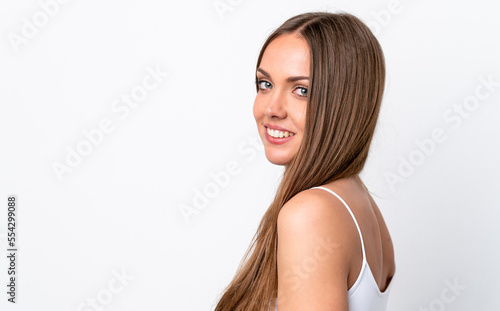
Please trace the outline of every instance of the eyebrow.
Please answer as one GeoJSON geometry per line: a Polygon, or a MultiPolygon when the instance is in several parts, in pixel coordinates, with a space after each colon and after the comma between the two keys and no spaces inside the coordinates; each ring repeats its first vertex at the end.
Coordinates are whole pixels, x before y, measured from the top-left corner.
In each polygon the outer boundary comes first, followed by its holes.
{"type": "MultiPolygon", "coordinates": [[[[309,80],[309,77],[305,76],[293,76],[286,79],[287,82],[294,82],[300,80],[309,80]]],[[[265,76],[270,79],[271,78],[269,73],[268,73],[264,70],[260,68],[257,68],[257,71],[261,73],[265,76]]]]}

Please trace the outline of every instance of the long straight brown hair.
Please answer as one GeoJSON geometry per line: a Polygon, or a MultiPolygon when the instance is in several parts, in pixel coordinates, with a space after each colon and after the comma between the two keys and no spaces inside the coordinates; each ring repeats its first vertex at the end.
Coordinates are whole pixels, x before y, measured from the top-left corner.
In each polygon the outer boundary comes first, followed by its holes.
{"type": "Polygon", "coordinates": [[[257,63],[258,68],[266,48],[272,40],[283,34],[297,33],[307,41],[310,51],[310,83],[308,95],[305,130],[301,144],[296,155],[286,167],[274,199],[267,210],[233,279],[224,291],[216,307],[216,311],[268,310],[277,297],[277,221],[279,212],[285,203],[298,193],[309,188],[326,184],[338,179],[358,174],[363,168],[366,161],[377,121],[385,84],[385,63],[382,50],[377,40],[367,26],[355,16],[345,13],[310,12],[298,15],[291,18],[273,32],[265,42],[260,52],[257,63]]]}

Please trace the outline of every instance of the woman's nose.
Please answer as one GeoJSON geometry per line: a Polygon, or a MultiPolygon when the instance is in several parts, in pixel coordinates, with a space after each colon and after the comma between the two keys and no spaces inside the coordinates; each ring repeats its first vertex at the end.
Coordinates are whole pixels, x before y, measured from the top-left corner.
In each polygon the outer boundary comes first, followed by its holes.
{"type": "Polygon", "coordinates": [[[269,118],[274,118],[272,117],[281,118],[286,118],[286,100],[283,95],[276,91],[268,97],[268,100],[264,107],[264,114],[269,118]]]}

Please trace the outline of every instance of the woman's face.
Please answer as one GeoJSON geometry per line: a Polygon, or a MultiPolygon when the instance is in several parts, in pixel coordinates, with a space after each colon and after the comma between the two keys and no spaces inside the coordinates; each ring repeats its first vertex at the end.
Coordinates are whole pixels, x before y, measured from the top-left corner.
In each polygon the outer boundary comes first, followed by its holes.
{"type": "Polygon", "coordinates": [[[305,122],[307,102],[307,94],[309,86],[309,69],[310,63],[309,48],[307,42],[296,34],[285,34],[279,36],[270,43],[265,50],[259,67],[256,72],[258,91],[254,103],[253,112],[257,125],[259,134],[264,144],[266,156],[271,163],[278,165],[287,165],[297,153],[303,137],[305,122]]]}

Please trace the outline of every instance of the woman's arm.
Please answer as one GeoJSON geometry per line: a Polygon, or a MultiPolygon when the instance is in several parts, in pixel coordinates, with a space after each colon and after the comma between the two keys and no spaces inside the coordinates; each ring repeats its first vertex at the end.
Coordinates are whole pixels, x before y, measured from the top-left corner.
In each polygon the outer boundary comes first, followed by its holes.
{"type": "Polygon", "coordinates": [[[289,311],[297,310],[336,311],[348,311],[347,292],[347,280],[351,263],[350,259],[356,249],[352,239],[353,235],[357,236],[356,228],[349,213],[340,201],[332,199],[328,194],[316,189],[309,189],[298,194],[286,203],[280,212],[278,219],[278,310],[289,311]]]}

